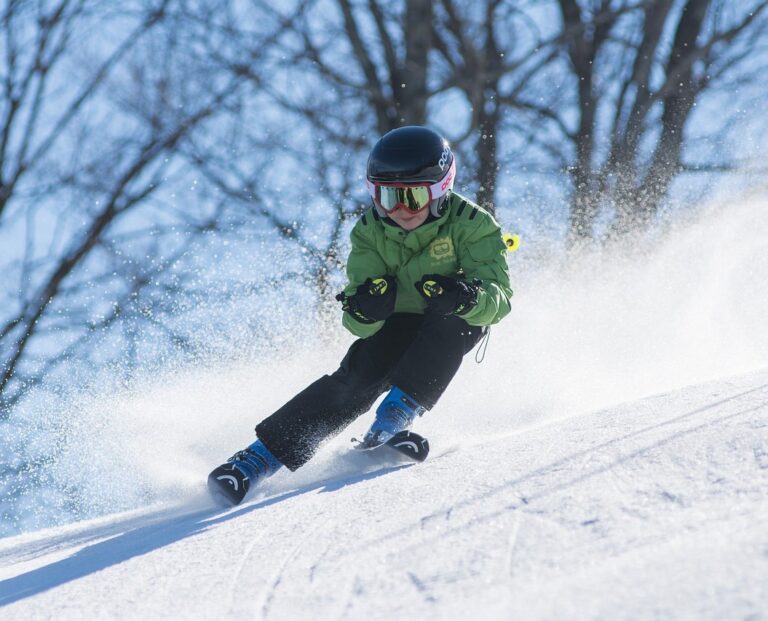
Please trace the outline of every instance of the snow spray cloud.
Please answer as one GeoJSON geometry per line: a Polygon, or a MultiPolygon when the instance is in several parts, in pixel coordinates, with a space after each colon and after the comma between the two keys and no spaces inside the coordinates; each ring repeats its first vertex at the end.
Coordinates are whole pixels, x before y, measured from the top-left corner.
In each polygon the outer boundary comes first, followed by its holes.
{"type": "MultiPolygon", "coordinates": [[[[437,407],[418,422],[419,428],[432,439],[434,450],[516,432],[524,426],[546,422],[706,380],[742,373],[768,365],[768,204],[756,201],[714,208],[632,249],[616,247],[578,257],[537,263],[526,259],[526,246],[509,258],[515,294],[511,315],[493,329],[484,362],[475,365],[471,354],[437,407]]],[[[295,326],[294,341],[265,358],[223,365],[210,362],[145,378],[128,391],[110,387],[51,409],[41,408],[17,420],[13,442],[53,446],[55,455],[40,486],[14,498],[14,522],[6,522],[0,535],[161,502],[192,502],[204,494],[204,479],[210,468],[253,439],[253,425],[316,378],[334,370],[353,338],[341,332],[321,343],[305,323],[295,326]]],[[[315,460],[297,474],[281,473],[270,482],[271,493],[345,472],[338,454],[346,451],[350,436],[358,434],[371,422],[364,416],[320,452],[315,460]]]]}
{"type": "Polygon", "coordinates": [[[768,203],[748,200],[741,204],[721,205],[629,248],[618,246],[520,272],[515,269],[515,258],[510,261],[515,294],[511,316],[493,330],[486,360],[482,365],[471,365],[446,395],[458,426],[486,430],[507,430],[524,424],[568,416],[692,384],[768,366],[768,203]]]}

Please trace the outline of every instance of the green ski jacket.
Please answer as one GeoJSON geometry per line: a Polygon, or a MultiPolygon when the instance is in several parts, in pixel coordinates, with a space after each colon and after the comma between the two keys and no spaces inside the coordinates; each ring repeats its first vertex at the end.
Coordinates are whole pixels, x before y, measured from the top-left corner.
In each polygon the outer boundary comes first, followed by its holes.
{"type": "MultiPolygon", "coordinates": [[[[411,231],[406,231],[396,225],[384,222],[372,206],[358,220],[351,233],[352,246],[346,269],[349,282],[344,292],[350,296],[368,278],[390,275],[395,278],[397,285],[395,312],[424,314],[426,303],[414,285],[426,274],[436,274],[462,278],[466,280],[478,279],[482,281],[477,305],[461,317],[470,325],[490,325],[496,323],[509,313],[512,293],[506,259],[506,249],[499,226],[492,215],[460,195],[453,193],[448,197],[449,205],[442,217],[424,224],[411,231]]],[[[342,324],[357,337],[366,338],[376,333],[383,325],[383,321],[367,324],[361,323],[344,311],[342,324]]]]}

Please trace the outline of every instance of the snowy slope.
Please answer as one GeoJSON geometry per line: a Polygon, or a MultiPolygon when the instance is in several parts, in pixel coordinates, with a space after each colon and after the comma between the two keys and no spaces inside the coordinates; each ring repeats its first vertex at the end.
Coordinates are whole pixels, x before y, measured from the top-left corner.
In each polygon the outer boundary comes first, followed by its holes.
{"type": "Polygon", "coordinates": [[[201,494],[175,503],[0,540],[0,619],[396,619],[768,619],[768,370],[702,384],[581,415],[569,416],[487,437],[473,436],[470,443],[437,442],[430,460],[422,465],[389,466],[357,460],[337,444],[310,476],[277,474],[268,495],[228,511],[215,510],[201,494]]]}
{"type": "Polygon", "coordinates": [[[20,449],[57,455],[36,481],[19,480],[18,493],[0,497],[1,534],[0,559],[0,619],[218,619],[245,613],[246,618],[307,619],[744,619],[768,621],[768,281],[768,205],[757,199],[715,208],[632,249],[606,249],[582,260],[547,255],[546,246],[511,255],[515,295],[511,316],[494,328],[484,363],[466,362],[437,407],[417,423],[434,447],[428,463],[418,466],[376,464],[348,451],[349,437],[360,434],[371,421],[364,415],[297,473],[280,472],[243,506],[227,512],[215,511],[203,491],[209,469],[253,439],[253,425],[321,374],[334,370],[353,338],[324,326],[322,340],[306,326],[296,326],[296,340],[257,360],[229,360],[140,376],[127,388],[107,369],[95,392],[64,399],[35,399],[0,431],[0,454],[10,463],[20,449]]]}

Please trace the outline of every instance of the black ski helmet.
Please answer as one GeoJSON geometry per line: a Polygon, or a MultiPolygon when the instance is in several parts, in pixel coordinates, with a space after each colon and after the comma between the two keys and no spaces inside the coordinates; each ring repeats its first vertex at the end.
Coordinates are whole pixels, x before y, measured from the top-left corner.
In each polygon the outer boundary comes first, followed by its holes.
{"type": "MultiPolygon", "coordinates": [[[[434,216],[439,217],[447,197],[452,189],[456,171],[454,156],[449,144],[440,134],[428,128],[420,126],[405,126],[387,132],[374,146],[367,161],[367,178],[369,190],[374,195],[376,183],[418,183],[429,184],[434,190],[430,210],[434,216]]],[[[377,204],[376,206],[381,216],[387,216],[377,204]]]]}

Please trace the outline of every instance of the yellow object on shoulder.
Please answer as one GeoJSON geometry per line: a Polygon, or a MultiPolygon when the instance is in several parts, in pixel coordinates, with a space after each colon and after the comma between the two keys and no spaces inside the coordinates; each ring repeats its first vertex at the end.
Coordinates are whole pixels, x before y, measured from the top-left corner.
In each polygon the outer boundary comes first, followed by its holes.
{"type": "Polygon", "coordinates": [[[518,250],[521,242],[519,234],[503,233],[502,237],[505,244],[508,252],[514,252],[518,250]]]}

